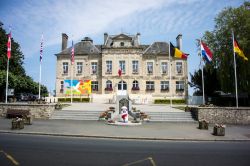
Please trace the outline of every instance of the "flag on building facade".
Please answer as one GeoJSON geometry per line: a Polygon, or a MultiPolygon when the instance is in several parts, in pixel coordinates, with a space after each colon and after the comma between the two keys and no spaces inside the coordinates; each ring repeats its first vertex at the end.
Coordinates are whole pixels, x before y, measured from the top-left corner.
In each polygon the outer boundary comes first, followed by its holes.
{"type": "Polygon", "coordinates": [[[183,59],[187,59],[188,55],[189,54],[184,53],[177,48],[173,46],[173,45],[170,41],[170,46],[171,56],[177,58],[183,59]]]}
{"type": "Polygon", "coordinates": [[[244,54],[238,43],[236,39],[235,38],[233,42],[234,42],[233,46],[234,44],[234,52],[236,53],[245,60],[248,61],[248,59],[244,54]]]}
{"type": "Polygon", "coordinates": [[[213,55],[211,51],[204,42],[201,41],[200,44],[201,49],[201,53],[202,57],[206,60],[206,62],[210,63],[212,61],[212,57],[213,55]]]}
{"type": "Polygon", "coordinates": [[[122,74],[122,70],[120,69],[119,68],[118,72],[119,78],[122,74]]]}
{"type": "Polygon", "coordinates": [[[11,31],[8,35],[7,48],[7,56],[9,60],[11,56],[11,31]]]}
{"type": "Polygon", "coordinates": [[[41,41],[40,54],[40,64],[42,62],[42,58],[43,50],[43,36],[42,34],[41,41]]]}
{"type": "Polygon", "coordinates": [[[71,56],[71,63],[73,66],[74,62],[74,46],[73,41],[72,39],[72,43],[71,56]]]}

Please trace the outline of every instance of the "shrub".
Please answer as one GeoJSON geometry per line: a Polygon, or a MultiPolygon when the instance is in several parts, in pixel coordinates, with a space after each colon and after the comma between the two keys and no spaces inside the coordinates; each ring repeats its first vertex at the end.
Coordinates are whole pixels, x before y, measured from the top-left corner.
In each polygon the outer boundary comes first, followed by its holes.
{"type": "MultiPolygon", "coordinates": [[[[90,98],[73,98],[72,101],[75,102],[89,102],[90,100],[90,98]]],[[[58,98],[58,102],[71,102],[71,98],[58,98]]]]}
{"type": "MultiPolygon", "coordinates": [[[[155,101],[154,99],[154,104],[170,104],[170,100],[168,99],[156,99],[155,101]]],[[[172,102],[172,104],[185,104],[186,103],[185,99],[173,99],[172,102]]]]}

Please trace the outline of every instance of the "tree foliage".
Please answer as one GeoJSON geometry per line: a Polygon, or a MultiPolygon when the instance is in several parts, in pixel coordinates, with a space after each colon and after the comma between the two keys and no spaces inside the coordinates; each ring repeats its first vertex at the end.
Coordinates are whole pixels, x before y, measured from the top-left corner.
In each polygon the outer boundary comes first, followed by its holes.
{"type": "MultiPolygon", "coordinates": [[[[11,57],[9,60],[9,88],[15,89],[15,93],[27,93],[38,94],[38,83],[34,82],[32,78],[26,75],[23,65],[24,56],[20,49],[20,47],[18,43],[14,41],[13,37],[11,40],[11,57]]],[[[5,95],[6,81],[7,60],[7,40],[8,40],[6,31],[2,28],[3,25],[0,21],[0,92],[1,90],[0,98],[3,98],[3,95],[5,95]]],[[[46,87],[42,85],[41,88],[41,93],[43,94],[47,94],[48,92],[46,87]]]]}
{"type": "MultiPolygon", "coordinates": [[[[220,12],[215,19],[215,27],[213,31],[206,31],[203,37],[203,42],[204,40],[213,52],[213,60],[211,64],[206,64],[204,70],[205,90],[205,94],[209,95],[216,90],[220,90],[229,93],[235,93],[234,61],[233,50],[232,32],[233,30],[236,39],[237,39],[241,48],[246,56],[248,57],[249,61],[245,61],[244,59],[240,57],[236,54],[237,74],[238,92],[247,92],[250,94],[250,2],[246,2],[238,8],[227,8],[220,12]]],[[[196,89],[196,93],[202,92],[201,85],[201,71],[197,70],[191,77],[191,81],[190,85],[196,89]]]]}

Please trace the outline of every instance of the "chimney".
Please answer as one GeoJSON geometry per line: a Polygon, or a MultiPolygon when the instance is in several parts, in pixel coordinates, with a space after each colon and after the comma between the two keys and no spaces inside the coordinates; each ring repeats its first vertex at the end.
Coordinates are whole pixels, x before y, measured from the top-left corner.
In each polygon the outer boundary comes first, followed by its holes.
{"type": "Polygon", "coordinates": [[[67,34],[63,33],[62,34],[62,51],[67,48],[68,37],[67,34]]]}
{"type": "Polygon", "coordinates": [[[106,41],[108,37],[108,33],[104,33],[104,46],[106,43],[106,41]]]}
{"type": "Polygon", "coordinates": [[[176,38],[176,44],[178,49],[182,50],[182,34],[179,34],[176,38]]]}
{"type": "Polygon", "coordinates": [[[140,45],[140,33],[139,32],[136,34],[138,45],[140,45]]]}

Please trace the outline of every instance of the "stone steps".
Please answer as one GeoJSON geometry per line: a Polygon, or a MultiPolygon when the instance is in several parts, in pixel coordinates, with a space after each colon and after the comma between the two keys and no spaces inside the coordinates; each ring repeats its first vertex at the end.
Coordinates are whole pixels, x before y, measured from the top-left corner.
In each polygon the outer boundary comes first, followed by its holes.
{"type": "Polygon", "coordinates": [[[104,111],[89,111],[73,110],[62,110],[58,111],[55,111],[52,115],[50,119],[60,119],[77,120],[97,120],[99,119],[99,115],[104,111]]]}
{"type": "Polygon", "coordinates": [[[195,121],[192,117],[191,113],[189,112],[147,112],[146,114],[150,116],[150,121],[154,121],[158,122],[162,121],[169,122],[195,122],[195,121]]]}
{"type": "MultiPolygon", "coordinates": [[[[99,115],[104,111],[90,111],[72,110],[61,110],[59,111],[54,111],[50,119],[60,119],[79,120],[97,120],[99,119],[99,115]]],[[[154,122],[195,122],[195,121],[192,117],[191,113],[189,112],[146,112],[146,114],[150,116],[150,121],[154,122]]]]}

